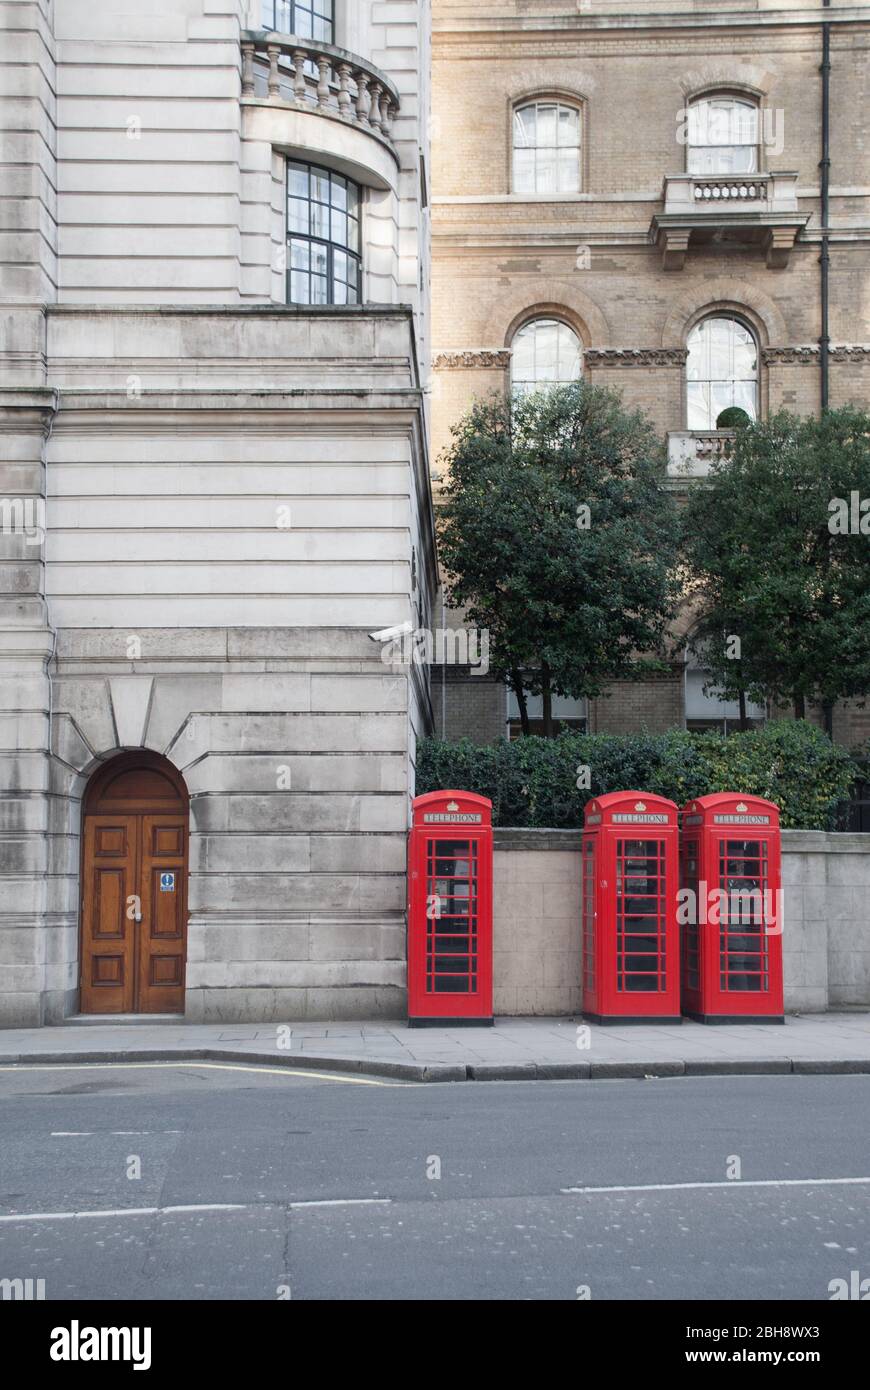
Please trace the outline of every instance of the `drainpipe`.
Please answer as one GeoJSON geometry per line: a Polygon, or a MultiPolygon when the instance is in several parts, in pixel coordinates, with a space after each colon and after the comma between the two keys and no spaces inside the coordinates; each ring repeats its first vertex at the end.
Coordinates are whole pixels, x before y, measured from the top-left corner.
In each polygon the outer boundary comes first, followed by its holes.
{"type": "MultiPolygon", "coordinates": [[[[830,165],[830,123],[831,25],[827,22],[822,25],[822,62],[821,66],[822,86],[822,158],[820,162],[821,180],[821,206],[822,238],[820,262],[821,274],[821,334],[820,341],[821,395],[821,410],[824,414],[829,408],[829,282],[830,264],[828,228],[829,224],[830,165]]],[[[829,738],[833,739],[833,703],[825,700],[822,707],[824,729],[829,738]]],[[[823,8],[830,9],[830,0],[823,0],[823,8]]]]}
{"type": "MultiPolygon", "coordinates": [[[[446,713],[447,693],[446,670],[446,660],[442,660],[441,673],[441,740],[446,741],[446,713]]],[[[440,621],[442,633],[445,629],[445,603],[444,590],[442,587],[440,599],[440,621]]]]}
{"type": "MultiPolygon", "coordinates": [[[[831,65],[830,56],[831,24],[827,22],[822,25],[822,61],[820,70],[822,78],[822,158],[819,165],[821,176],[821,211],[822,237],[820,263],[821,271],[821,335],[819,340],[821,376],[821,408],[823,413],[829,409],[829,274],[830,265],[828,228],[829,224],[830,154],[830,79],[831,65]]],[[[823,0],[823,8],[830,9],[830,0],[823,0]]]]}

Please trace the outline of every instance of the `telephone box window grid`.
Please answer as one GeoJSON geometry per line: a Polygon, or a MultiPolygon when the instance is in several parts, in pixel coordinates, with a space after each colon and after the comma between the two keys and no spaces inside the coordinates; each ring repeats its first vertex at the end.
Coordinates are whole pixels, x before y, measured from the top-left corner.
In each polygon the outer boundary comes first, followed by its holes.
{"type": "Polygon", "coordinates": [[[665,906],[665,845],[659,840],[619,840],[617,848],[616,878],[617,932],[617,977],[619,992],[660,992],[666,988],[665,934],[663,929],[665,906]]]}
{"type": "Polygon", "coordinates": [[[362,274],[360,220],[361,195],[358,186],[348,179],[326,168],[294,161],[287,161],[288,302],[294,304],[356,304],[360,303],[362,274]]]}
{"type": "Polygon", "coordinates": [[[477,989],[478,946],[477,937],[477,918],[478,846],[476,841],[437,840],[427,846],[427,894],[429,902],[435,902],[435,911],[427,919],[426,993],[474,993],[477,989]]]}
{"type": "Polygon", "coordinates": [[[768,990],[768,942],[765,903],[765,890],[769,891],[768,846],[766,841],[728,841],[721,842],[719,869],[720,884],[726,891],[727,910],[723,912],[720,924],[720,989],[730,992],[762,992],[768,990]]]}

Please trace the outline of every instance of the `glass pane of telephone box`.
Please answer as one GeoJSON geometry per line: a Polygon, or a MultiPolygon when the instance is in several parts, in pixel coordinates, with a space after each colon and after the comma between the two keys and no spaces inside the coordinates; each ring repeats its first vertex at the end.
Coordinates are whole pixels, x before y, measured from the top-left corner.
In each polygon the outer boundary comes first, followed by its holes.
{"type": "Polygon", "coordinates": [[[427,894],[429,901],[435,903],[435,911],[427,922],[427,993],[470,993],[477,989],[477,842],[464,840],[438,840],[429,843],[427,854],[427,894]]]}
{"type": "Polygon", "coordinates": [[[665,988],[665,942],[663,928],[664,871],[664,844],[658,841],[620,840],[617,844],[616,886],[617,938],[617,987],[620,992],[659,992],[665,988]]]}
{"type": "Polygon", "coordinates": [[[768,887],[768,846],[766,841],[750,840],[730,840],[719,843],[719,869],[720,887],[726,890],[726,898],[722,906],[720,926],[720,989],[729,992],[761,992],[768,988],[768,946],[765,891],[768,887]]]}

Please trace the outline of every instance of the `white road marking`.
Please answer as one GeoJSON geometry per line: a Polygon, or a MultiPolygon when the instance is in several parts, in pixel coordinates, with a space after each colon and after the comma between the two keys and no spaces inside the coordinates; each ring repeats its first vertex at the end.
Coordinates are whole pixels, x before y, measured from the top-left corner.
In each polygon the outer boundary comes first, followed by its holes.
{"type": "Polygon", "coordinates": [[[0,1065],[0,1072],[48,1071],[118,1069],[170,1069],[221,1070],[307,1078],[354,1085],[381,1087],[407,1087],[409,1082],[381,1080],[297,1068],[256,1066],[239,1063],[220,1063],[189,1060],[176,1062],[96,1063],[57,1063],[0,1065]]]}
{"type": "MultiPolygon", "coordinates": [[[[96,1218],[136,1217],[171,1214],[193,1214],[205,1212],[230,1212],[259,1209],[263,1206],[278,1206],[282,1204],[269,1202],[253,1204],[198,1204],[140,1208],[125,1208],[63,1212],[38,1212],[0,1215],[0,1222],[11,1224],[28,1221],[57,1221],[96,1218]]],[[[371,1198],[367,1199],[330,1199],[294,1202],[288,1204],[291,1209],[391,1204],[392,1199],[386,1198],[381,1199],[371,1198]]]]}
{"type": "MultiPolygon", "coordinates": [[[[50,1137],[93,1137],[98,1134],[106,1133],[114,1137],[149,1137],[152,1132],[148,1131],[111,1131],[105,1132],[83,1131],[50,1131],[50,1137]]],[[[164,1135],[177,1135],[182,1131],[171,1130],[155,1132],[164,1135]]]]}
{"type": "Polygon", "coordinates": [[[364,1205],[381,1205],[390,1204],[393,1199],[341,1199],[319,1200],[292,1202],[289,1205],[291,1209],[296,1209],[317,1207],[357,1206],[364,1205]]]}
{"type": "Polygon", "coordinates": [[[832,1185],[870,1185],[870,1177],[839,1178],[791,1179],[751,1180],[736,1180],[639,1185],[593,1187],[572,1187],[559,1190],[564,1195],[579,1195],[617,1193],[632,1193],[711,1189],[736,1189],[754,1187],[823,1186],[832,1185]]]}
{"type": "Polygon", "coordinates": [[[23,1221],[68,1220],[76,1220],[92,1218],[107,1218],[187,1213],[238,1211],[249,1209],[246,1204],[204,1204],[200,1205],[183,1205],[163,1207],[133,1208],[124,1208],[101,1210],[89,1210],[69,1212],[44,1212],[9,1214],[0,1214],[0,1222],[9,1224],[23,1221]]]}

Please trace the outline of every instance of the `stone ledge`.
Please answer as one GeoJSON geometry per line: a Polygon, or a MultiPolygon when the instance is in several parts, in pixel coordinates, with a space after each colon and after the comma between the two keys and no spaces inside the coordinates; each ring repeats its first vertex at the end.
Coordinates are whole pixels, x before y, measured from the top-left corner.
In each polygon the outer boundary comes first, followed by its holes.
{"type": "Polygon", "coordinates": [[[582,833],[582,827],[574,829],[526,828],[524,827],[498,827],[493,830],[494,850],[556,850],[580,853],[580,837],[582,833]]]}
{"type": "MultiPolygon", "coordinates": [[[[575,829],[520,827],[495,827],[493,834],[495,851],[530,850],[579,852],[579,840],[584,828],[579,826],[575,829]]],[[[782,830],[782,849],[784,853],[827,853],[870,854],[870,833],[848,832],[829,832],[805,830],[782,830]]]]}

